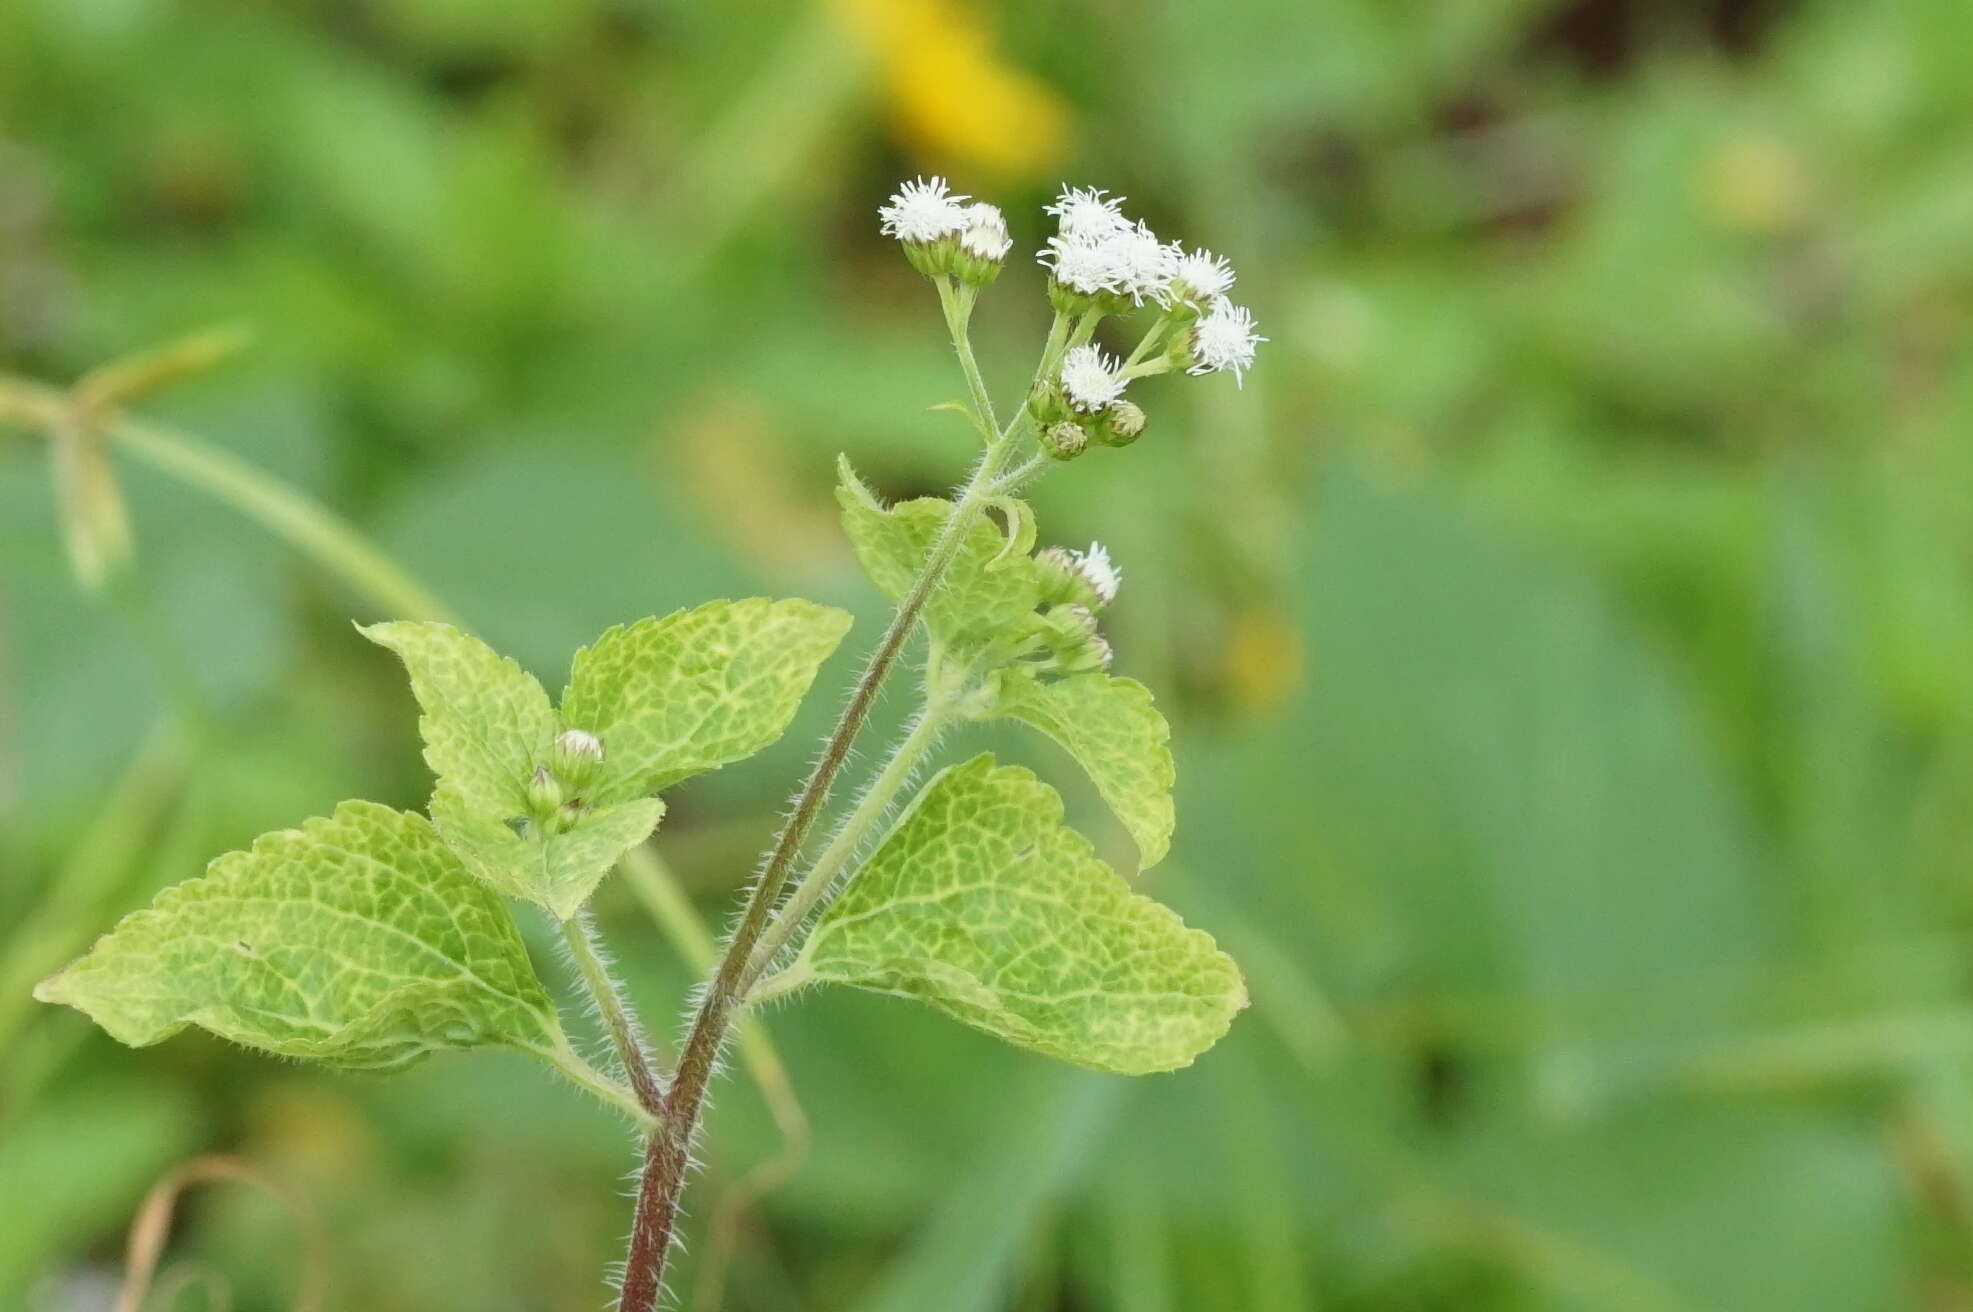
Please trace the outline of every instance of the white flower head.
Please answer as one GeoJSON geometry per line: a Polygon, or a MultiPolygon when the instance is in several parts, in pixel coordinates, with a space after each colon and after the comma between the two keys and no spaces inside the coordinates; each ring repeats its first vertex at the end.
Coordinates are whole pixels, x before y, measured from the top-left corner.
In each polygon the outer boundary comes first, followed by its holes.
{"type": "Polygon", "coordinates": [[[1057,282],[1082,295],[1120,291],[1124,274],[1114,242],[1097,239],[1057,236],[1049,239],[1042,251],[1037,254],[1037,260],[1049,269],[1057,282]]]}
{"type": "Polygon", "coordinates": [[[1087,552],[1069,552],[1075,570],[1094,592],[1102,605],[1106,607],[1113,603],[1119,591],[1122,571],[1113,562],[1106,548],[1098,542],[1092,542],[1087,552]]]}
{"type": "Polygon", "coordinates": [[[1228,259],[1201,248],[1177,257],[1172,281],[1172,293],[1180,300],[1196,305],[1212,305],[1225,296],[1237,279],[1228,259]]]}
{"type": "Polygon", "coordinates": [[[928,181],[922,178],[903,184],[887,205],[879,208],[881,234],[909,244],[926,244],[963,231],[967,225],[966,196],[950,193],[944,178],[935,176],[928,181]]]}
{"type": "Polygon", "coordinates": [[[604,758],[603,744],[596,736],[586,731],[572,728],[562,731],[555,740],[555,748],[572,756],[600,761],[604,758]]]}
{"type": "Polygon", "coordinates": [[[1243,383],[1243,371],[1253,363],[1257,345],[1268,340],[1256,333],[1252,314],[1246,309],[1221,298],[1191,329],[1191,354],[1193,362],[1187,372],[1195,375],[1230,370],[1235,374],[1237,383],[1243,383]]]}
{"type": "Polygon", "coordinates": [[[962,208],[963,225],[960,241],[961,250],[966,254],[980,260],[999,261],[1004,259],[1012,245],[1004,216],[999,208],[989,203],[979,202],[962,208]]]}
{"type": "Polygon", "coordinates": [[[1148,299],[1162,304],[1168,299],[1178,257],[1176,247],[1163,244],[1148,226],[1141,221],[1111,235],[1103,243],[1111,248],[1119,273],[1117,290],[1141,306],[1148,299]]]}
{"type": "Polygon", "coordinates": [[[1063,394],[1073,408],[1082,413],[1092,413],[1104,410],[1123,395],[1126,382],[1118,362],[1095,346],[1083,345],[1069,349],[1063,357],[1060,373],[1063,394]]]}
{"type": "Polygon", "coordinates": [[[1100,239],[1124,230],[1130,226],[1120,209],[1124,197],[1105,198],[1102,189],[1069,188],[1065,185],[1055,204],[1044,207],[1044,213],[1056,217],[1060,236],[1067,239],[1087,238],[1100,239]]]}

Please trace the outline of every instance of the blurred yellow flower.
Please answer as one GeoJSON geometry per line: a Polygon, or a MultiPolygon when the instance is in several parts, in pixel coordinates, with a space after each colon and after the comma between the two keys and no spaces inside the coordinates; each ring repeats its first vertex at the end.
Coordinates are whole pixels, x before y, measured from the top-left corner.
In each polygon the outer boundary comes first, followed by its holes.
{"type": "Polygon", "coordinates": [[[929,169],[1005,182],[1051,176],[1064,156],[1070,127],[1066,104],[1051,85],[1002,61],[979,12],[957,0],[830,0],[848,28],[868,44],[876,60],[894,127],[906,146],[929,169]]]}

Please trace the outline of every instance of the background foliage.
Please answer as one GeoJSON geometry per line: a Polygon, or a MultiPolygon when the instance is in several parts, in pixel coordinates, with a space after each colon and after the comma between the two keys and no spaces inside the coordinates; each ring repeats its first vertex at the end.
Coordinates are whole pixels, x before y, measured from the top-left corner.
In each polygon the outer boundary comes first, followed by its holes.
{"type": "MultiPolygon", "coordinates": [[[[1128,580],[1107,627],[1177,725],[1181,816],[1173,856],[1147,879],[1244,962],[1256,1005],[1191,1072],[1132,1083],[1055,1068],[899,1002],[820,994],[770,1020],[814,1141],[739,1077],[724,1086],[679,1295],[746,1309],[1856,1309],[1973,1307],[1973,883],[1973,368],[1973,11],[1960,0],[1462,0],[981,5],[939,0],[704,5],[641,0],[16,0],[0,6],[0,366],[49,380],[217,320],[251,323],[256,349],[155,408],[348,512],[492,642],[549,674],[605,625],[720,595],[807,594],[875,618],[829,498],[839,449],[889,497],[942,488],[967,457],[930,293],[876,235],[872,208],[902,173],[938,170],[1007,204],[1025,252],[1062,177],[1122,190],[1156,225],[1229,251],[1272,344],[1246,385],[1145,386],[1150,438],[1070,467],[1039,493],[1050,537],[1112,544],[1128,580]],[[766,1162],[793,1172],[750,1206],[740,1184],[766,1162]]],[[[191,1037],[132,1054],[26,991],[125,910],[227,849],[356,794],[415,808],[426,784],[398,671],[348,623],[383,618],[236,517],[134,466],[125,471],[156,616],[136,625],[76,591],[61,557],[41,437],[0,434],[0,1308],[107,1308],[123,1231],[150,1183],[195,1153],[237,1152],[289,1182],[320,1214],[338,1309],[589,1309],[625,1226],[623,1129],[513,1056],[442,1057],[397,1078],[318,1074],[191,1037]]],[[[820,694],[780,748],[675,793],[661,848],[710,916],[726,906],[831,704],[820,694]]],[[[239,1308],[283,1308],[301,1243],[280,1207],[223,1186],[189,1198],[171,1260],[224,1278],[239,1308]]],[[[988,369],[1012,386],[1046,323],[1037,273],[1021,259],[981,310],[988,369]]],[[[625,885],[602,904],[640,998],[665,1007],[689,976],[625,885]]],[[[1068,788],[1078,822],[1128,869],[1132,846],[1070,769],[1008,737],[1003,746],[1068,788]]]]}

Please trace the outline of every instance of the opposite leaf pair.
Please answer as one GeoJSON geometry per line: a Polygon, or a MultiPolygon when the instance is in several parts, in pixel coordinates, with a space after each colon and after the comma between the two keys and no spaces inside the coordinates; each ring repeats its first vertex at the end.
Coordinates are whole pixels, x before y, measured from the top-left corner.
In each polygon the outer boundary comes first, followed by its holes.
{"type": "Polygon", "coordinates": [[[426,759],[437,779],[430,812],[437,829],[475,875],[500,892],[539,904],[564,921],[573,916],[624,852],[651,834],[664,810],[654,793],[704,771],[747,757],[779,738],[824,659],[836,648],[851,623],[847,613],[798,600],[717,602],[609,630],[575,656],[558,715],[537,679],[475,638],[445,624],[388,622],[362,631],[403,659],[420,708],[426,759]],[[600,745],[600,758],[574,778],[556,740],[570,729],[600,745]],[[543,808],[555,811],[557,823],[544,823],[543,808]]]}
{"type": "Polygon", "coordinates": [[[476,639],[444,624],[384,623],[364,631],[404,659],[421,707],[427,758],[438,777],[431,820],[360,800],[215,860],[204,875],[163,892],[152,907],[129,916],[87,955],[36,988],[38,999],[78,1006],[121,1041],[137,1046],[159,1042],[190,1024],[274,1053],[356,1068],[399,1067],[435,1050],[503,1042],[536,1053],[582,1082],[596,1077],[570,1045],[500,893],[532,901],[567,920],[624,851],[650,834],[663,810],[652,791],[758,751],[780,735],[824,659],[848,630],[848,615],[801,601],[718,602],[612,629],[577,656],[559,718],[535,679],[476,639]],[[564,798],[567,825],[529,823],[538,770],[574,773],[555,741],[569,726],[606,745],[564,798]]]}

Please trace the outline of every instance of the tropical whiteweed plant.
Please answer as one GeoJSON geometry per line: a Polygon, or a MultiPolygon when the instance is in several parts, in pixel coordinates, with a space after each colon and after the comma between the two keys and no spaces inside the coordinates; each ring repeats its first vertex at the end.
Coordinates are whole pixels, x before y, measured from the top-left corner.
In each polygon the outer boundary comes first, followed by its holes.
{"type": "MultiPolygon", "coordinates": [[[[1125,390],[1147,375],[1245,370],[1258,342],[1250,316],[1224,298],[1234,276],[1224,259],[1164,243],[1099,191],[1068,190],[1049,211],[1059,223],[1041,256],[1055,315],[1024,403],[1002,424],[975,361],[967,329],[979,291],[997,278],[1012,245],[1000,210],[953,195],[939,178],[906,184],[880,212],[883,230],[936,288],[968,392],[959,404],[982,442],[972,473],[953,495],[884,506],[844,462],[837,498],[859,562],[896,608],[760,866],[711,974],[697,994],[673,1070],[656,1064],[585,908],[601,880],[660,823],[665,789],[773,743],[850,625],[847,614],[801,600],[722,601],[613,628],[576,653],[560,698],[470,634],[442,622],[401,619],[361,630],[405,665],[435,786],[426,816],[359,800],[215,860],[202,876],[167,890],[35,990],[39,999],[76,1006],[122,1042],[147,1046],[191,1025],[272,1053],[353,1068],[397,1069],[438,1050],[502,1043],[528,1051],[636,1121],[647,1142],[619,1307],[642,1312],[657,1299],[708,1086],[736,1017],[745,1007],[825,982],[911,997],[1016,1045],[1098,1070],[1134,1075],[1183,1067],[1222,1035],[1246,998],[1238,968],[1202,933],[1127,885],[1064,820],[1059,796],[1027,770],[976,755],[915,784],[948,729],[968,721],[1013,720],[1054,740],[1080,763],[1150,866],[1164,856],[1174,823],[1168,729],[1143,685],[1114,675],[1100,622],[1122,579],[1104,548],[1035,550],[1036,520],[1017,492],[1056,464],[1137,439],[1147,419],[1125,390]],[[511,906],[518,901],[549,917],[613,1042],[612,1072],[581,1056],[529,958],[511,906]],[[880,689],[917,636],[918,701],[903,733],[812,853],[810,841],[880,689]],[[1136,311],[1151,323],[1121,361],[1092,344],[1099,323],[1136,311]]],[[[84,574],[108,569],[129,535],[102,497],[71,497],[70,536],[84,574]]]]}

